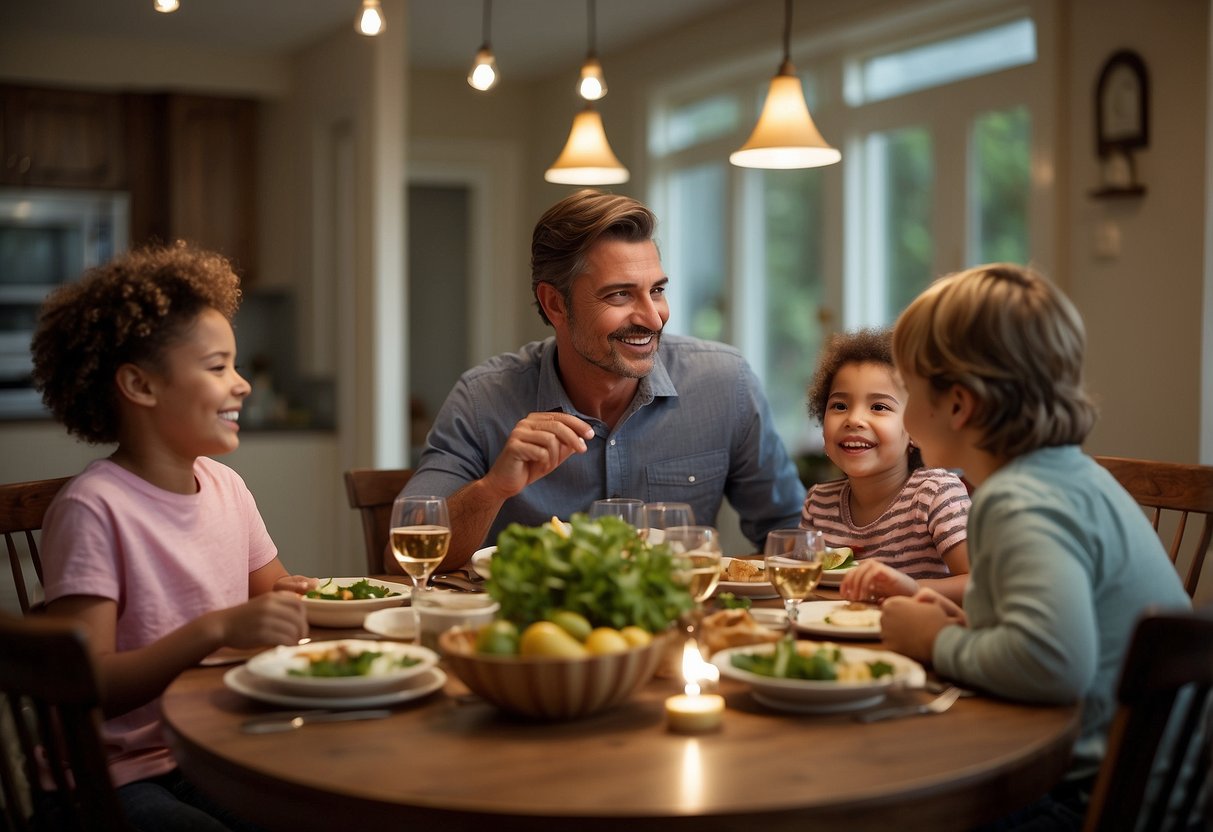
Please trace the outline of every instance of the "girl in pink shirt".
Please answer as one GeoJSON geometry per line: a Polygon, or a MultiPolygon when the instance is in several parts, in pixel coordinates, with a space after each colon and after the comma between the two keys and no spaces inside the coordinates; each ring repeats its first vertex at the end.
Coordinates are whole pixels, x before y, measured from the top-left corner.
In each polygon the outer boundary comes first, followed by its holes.
{"type": "Polygon", "coordinates": [[[134,828],[222,829],[243,824],[211,805],[181,778],[161,733],[158,698],[173,677],[221,647],[245,648],[298,642],[309,631],[300,597],[315,581],[286,573],[247,488],[236,472],[209,458],[237,448],[240,410],[251,389],[235,368],[236,344],[230,321],[240,299],[239,281],[225,258],[180,245],[126,254],[52,294],[44,304],[32,345],[36,382],[46,404],[67,430],[89,443],[118,443],[111,456],[93,462],[64,488],[46,513],[42,538],[47,614],[76,619],[86,625],[106,718],[103,729],[111,777],[134,828]]]}
{"type": "Polygon", "coordinates": [[[809,392],[809,413],[822,423],[825,455],[846,475],[844,479],[818,484],[809,489],[800,526],[822,530],[829,547],[851,547],[858,563],[839,587],[844,598],[873,601],[890,595],[912,595],[922,586],[929,586],[959,601],[968,577],[966,522],[970,500],[962,480],[944,469],[925,469],[903,422],[906,391],[896,375],[891,354],[891,335],[889,331],[864,330],[833,336],[822,355],[809,392]]]}

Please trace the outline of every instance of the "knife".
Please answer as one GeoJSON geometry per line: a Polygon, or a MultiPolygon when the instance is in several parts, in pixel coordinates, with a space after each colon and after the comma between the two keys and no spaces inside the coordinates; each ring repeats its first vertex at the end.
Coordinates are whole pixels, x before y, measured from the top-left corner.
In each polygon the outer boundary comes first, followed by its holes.
{"type": "Polygon", "coordinates": [[[255,717],[245,721],[241,726],[242,732],[255,734],[279,732],[293,730],[307,724],[322,722],[335,722],[380,719],[390,716],[392,711],[385,709],[367,709],[363,710],[329,711],[321,710],[299,712],[293,715],[275,715],[267,717],[255,717]]]}

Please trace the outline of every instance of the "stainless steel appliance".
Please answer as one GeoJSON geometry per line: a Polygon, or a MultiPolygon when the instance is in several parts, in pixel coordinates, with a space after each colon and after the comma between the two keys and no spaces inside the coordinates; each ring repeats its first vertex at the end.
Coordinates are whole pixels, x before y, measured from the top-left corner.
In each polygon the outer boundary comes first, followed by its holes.
{"type": "Polygon", "coordinates": [[[0,420],[44,417],[46,413],[32,384],[32,362],[29,348],[40,304],[53,289],[78,279],[86,268],[104,263],[129,245],[129,198],[125,193],[89,191],[20,189],[0,188],[0,420]]]}

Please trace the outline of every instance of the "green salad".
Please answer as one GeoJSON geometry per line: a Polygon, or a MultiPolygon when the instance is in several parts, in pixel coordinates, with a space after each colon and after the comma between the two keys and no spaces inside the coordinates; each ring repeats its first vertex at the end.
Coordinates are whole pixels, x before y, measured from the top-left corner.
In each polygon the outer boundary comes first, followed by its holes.
{"type": "Polygon", "coordinates": [[[660,632],[693,604],[685,585],[677,583],[673,576],[673,558],[667,544],[646,544],[633,526],[618,518],[608,516],[592,519],[583,514],[574,514],[569,531],[557,521],[533,528],[511,523],[499,536],[486,589],[500,605],[500,616],[521,629],[562,609],[581,614],[593,625],[619,629],[633,624],[654,633],[660,632]]]}
{"type": "Polygon", "coordinates": [[[777,678],[798,679],[820,681],[865,681],[893,675],[893,666],[886,661],[852,662],[844,660],[842,652],[836,645],[826,644],[813,646],[810,642],[811,652],[802,652],[794,640],[785,637],[776,643],[774,650],[769,654],[745,653],[734,654],[730,659],[733,666],[755,674],[777,678]]]}
{"type": "Polygon", "coordinates": [[[381,585],[373,584],[367,578],[344,587],[337,586],[331,578],[323,584],[305,594],[305,598],[323,600],[366,600],[397,596],[399,593],[381,585]]]}
{"type": "Polygon", "coordinates": [[[380,651],[362,650],[355,653],[342,646],[305,655],[308,664],[303,668],[287,670],[289,676],[330,678],[367,676],[376,670],[381,673],[418,664],[420,660],[411,656],[388,657],[380,651]],[[377,662],[382,656],[384,660],[377,662]]]}

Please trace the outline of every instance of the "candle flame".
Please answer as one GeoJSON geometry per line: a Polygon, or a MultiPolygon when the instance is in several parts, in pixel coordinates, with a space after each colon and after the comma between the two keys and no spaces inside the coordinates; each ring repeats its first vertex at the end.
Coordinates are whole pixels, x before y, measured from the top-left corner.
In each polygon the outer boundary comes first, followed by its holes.
{"type": "Polygon", "coordinates": [[[684,691],[689,696],[697,696],[702,692],[701,683],[709,682],[714,683],[719,680],[719,671],[717,667],[705,661],[700,652],[698,644],[695,639],[689,637],[684,644],[682,664],[682,671],[685,684],[684,691]]]}

